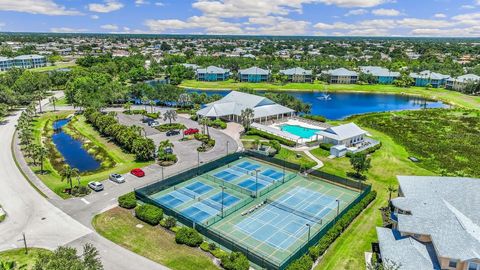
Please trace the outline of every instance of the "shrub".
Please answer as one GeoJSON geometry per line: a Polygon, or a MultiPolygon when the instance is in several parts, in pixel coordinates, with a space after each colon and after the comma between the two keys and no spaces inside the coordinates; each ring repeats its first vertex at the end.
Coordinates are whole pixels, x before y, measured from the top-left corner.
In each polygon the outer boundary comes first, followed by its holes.
{"type": "Polygon", "coordinates": [[[166,123],[168,124],[163,124],[156,127],[155,128],[161,132],[166,132],[170,130],[179,130],[186,129],[186,126],[180,123],[171,123],[173,124],[166,123]]]}
{"type": "Polygon", "coordinates": [[[158,225],[163,216],[163,210],[153,205],[148,204],[144,204],[144,205],[137,206],[135,209],[135,213],[136,217],[145,222],[149,224],[154,226],[158,225]]]}
{"type": "Polygon", "coordinates": [[[253,128],[250,129],[250,130],[246,132],[246,135],[256,135],[264,138],[270,140],[275,140],[284,145],[292,147],[296,146],[296,142],[277,136],[260,130],[253,128]]]}
{"type": "Polygon", "coordinates": [[[180,244],[184,244],[188,246],[194,247],[198,247],[203,242],[203,238],[202,237],[195,229],[187,227],[181,227],[176,233],[175,239],[176,243],[180,244]]]}
{"type": "Polygon", "coordinates": [[[327,119],[323,116],[317,115],[312,115],[306,114],[308,115],[302,115],[303,118],[315,121],[322,122],[326,122],[327,119]]]}
{"type": "Polygon", "coordinates": [[[160,115],[157,111],[156,113],[146,113],[145,116],[152,119],[158,119],[160,115]]]}
{"type": "Polygon", "coordinates": [[[226,129],[227,125],[224,121],[220,119],[215,119],[217,120],[210,121],[208,125],[215,128],[226,129]]]}
{"type": "Polygon", "coordinates": [[[173,228],[176,224],[176,219],[174,217],[168,216],[170,217],[167,217],[160,222],[160,224],[161,226],[166,228],[169,229],[173,228]]]}
{"type": "Polygon", "coordinates": [[[314,262],[310,256],[306,255],[305,255],[300,258],[294,261],[288,266],[287,270],[310,270],[312,267],[314,262]]]}
{"type": "Polygon", "coordinates": [[[330,149],[333,145],[334,144],[324,143],[320,143],[319,147],[322,149],[329,151],[330,151],[330,149]]]}
{"type": "Polygon", "coordinates": [[[137,201],[134,193],[132,192],[130,192],[119,197],[118,199],[118,203],[120,207],[127,209],[132,209],[136,207],[137,205],[137,201]]]}
{"type": "Polygon", "coordinates": [[[280,143],[276,140],[271,140],[269,143],[270,146],[275,149],[277,153],[279,153],[281,149],[281,147],[280,143]]]}
{"type": "Polygon", "coordinates": [[[210,251],[209,247],[209,243],[207,242],[202,242],[201,246],[200,244],[200,249],[201,249],[206,252],[209,252],[210,251]]]}
{"type": "Polygon", "coordinates": [[[82,197],[87,195],[91,193],[91,189],[85,186],[75,186],[71,191],[71,195],[77,197],[82,197]]]}
{"type": "Polygon", "coordinates": [[[228,256],[228,253],[221,249],[217,247],[218,248],[216,248],[212,250],[210,250],[210,253],[215,257],[221,259],[228,256]]]}
{"type": "Polygon", "coordinates": [[[221,259],[221,263],[225,270],[248,270],[249,268],[249,262],[247,258],[243,253],[239,252],[233,252],[228,256],[223,256],[221,259]]]}

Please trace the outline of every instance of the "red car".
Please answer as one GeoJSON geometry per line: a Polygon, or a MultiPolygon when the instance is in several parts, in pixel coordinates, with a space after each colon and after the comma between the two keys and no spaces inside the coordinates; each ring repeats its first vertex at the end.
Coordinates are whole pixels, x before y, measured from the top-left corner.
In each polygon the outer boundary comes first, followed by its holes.
{"type": "Polygon", "coordinates": [[[190,128],[184,131],[184,135],[193,135],[199,132],[200,131],[196,128],[190,128]]]}
{"type": "Polygon", "coordinates": [[[131,169],[131,174],[137,177],[143,177],[145,176],[145,172],[141,169],[140,168],[136,168],[132,170],[131,169]]]}

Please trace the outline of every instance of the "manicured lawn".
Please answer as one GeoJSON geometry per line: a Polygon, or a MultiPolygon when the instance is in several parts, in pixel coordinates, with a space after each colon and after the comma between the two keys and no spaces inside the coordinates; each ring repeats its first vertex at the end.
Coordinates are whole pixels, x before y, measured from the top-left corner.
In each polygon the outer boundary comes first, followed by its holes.
{"type": "Polygon", "coordinates": [[[181,87],[196,89],[211,90],[236,90],[242,87],[248,87],[256,90],[279,91],[316,91],[349,92],[387,93],[390,94],[405,94],[418,96],[440,100],[450,104],[472,109],[480,109],[480,96],[469,96],[458,92],[441,89],[428,89],[420,87],[401,88],[390,85],[359,85],[355,84],[349,85],[337,84],[325,85],[319,82],[311,83],[290,83],[283,85],[278,85],[270,83],[246,83],[234,82],[233,80],[216,82],[201,82],[193,80],[187,80],[182,82],[181,87]]]}
{"type": "MultiPolygon", "coordinates": [[[[153,162],[137,162],[134,155],[126,153],[119,147],[100,135],[92,126],[85,122],[85,118],[82,116],[77,116],[78,120],[72,126],[81,133],[85,137],[96,145],[106,150],[109,156],[115,161],[116,165],[112,168],[104,170],[94,173],[82,176],[80,180],[82,185],[86,185],[89,181],[102,181],[108,178],[108,175],[112,173],[126,173],[134,168],[147,166],[153,162]]],[[[45,170],[50,172],[44,175],[38,175],[43,182],[52,190],[60,196],[68,199],[69,195],[62,192],[69,185],[65,182],[62,182],[59,173],[53,167],[47,158],[44,165],[45,170]]],[[[62,112],[56,113],[50,112],[42,115],[36,119],[34,126],[34,133],[36,142],[39,143],[41,136],[41,132],[49,119],[62,119],[74,112],[62,112]]],[[[39,171],[40,168],[32,166],[33,171],[39,171]]]]}
{"type": "Polygon", "coordinates": [[[176,244],[174,234],[167,231],[159,227],[153,227],[136,219],[130,211],[120,208],[115,208],[94,217],[92,224],[101,235],[114,242],[128,249],[149,259],[164,265],[174,270],[204,270],[218,269],[212,262],[211,258],[199,249],[176,244]],[[139,224],[143,224],[142,228],[135,227],[139,224]]]}
{"type": "Polygon", "coordinates": [[[302,152],[294,151],[282,147],[282,148],[279,153],[274,156],[276,158],[281,159],[285,159],[287,163],[288,162],[294,163],[302,165],[302,164],[307,168],[315,167],[314,166],[318,164],[314,161],[304,153],[302,152]],[[296,156],[299,155],[299,157],[296,156]]]}
{"type": "Polygon", "coordinates": [[[67,62],[69,63],[56,63],[56,65],[52,66],[41,67],[39,68],[30,69],[31,71],[36,72],[45,72],[59,69],[63,68],[67,68],[71,67],[76,66],[76,63],[72,62],[67,62]]]}
{"type": "MultiPolygon", "coordinates": [[[[372,134],[374,138],[381,141],[383,145],[381,149],[372,154],[372,167],[367,174],[367,182],[372,184],[374,190],[378,192],[377,198],[350,226],[334,243],[326,253],[323,258],[315,269],[365,269],[364,252],[371,251],[371,243],[377,240],[375,226],[381,226],[381,217],[379,209],[387,204],[388,197],[388,193],[386,189],[389,184],[397,186],[396,175],[433,175],[433,173],[420,167],[408,160],[409,153],[403,147],[397,144],[388,136],[380,132],[370,129],[366,129],[372,134]]],[[[347,172],[352,171],[348,158],[332,159],[326,158],[325,150],[319,148],[310,152],[324,162],[325,166],[320,170],[333,174],[345,177],[347,172]]]]}
{"type": "Polygon", "coordinates": [[[55,104],[57,106],[65,106],[69,105],[66,98],[65,97],[61,97],[63,98],[58,99],[55,104]]]}
{"type": "Polygon", "coordinates": [[[20,249],[16,249],[0,252],[0,262],[12,261],[16,261],[16,269],[32,269],[39,254],[44,254],[51,253],[51,251],[45,249],[37,248],[28,248],[28,254],[25,254],[25,250],[22,248],[20,249]]]}

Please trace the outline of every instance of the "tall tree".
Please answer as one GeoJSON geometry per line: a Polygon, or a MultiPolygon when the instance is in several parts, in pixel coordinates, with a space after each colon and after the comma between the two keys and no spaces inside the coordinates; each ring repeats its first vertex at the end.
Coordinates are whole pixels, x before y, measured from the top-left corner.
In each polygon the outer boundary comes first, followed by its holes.
{"type": "Polygon", "coordinates": [[[56,110],[56,103],[58,100],[58,98],[54,96],[52,96],[51,98],[50,96],[49,102],[53,105],[54,109],[55,112],[56,110]]]}
{"type": "Polygon", "coordinates": [[[350,161],[351,165],[354,170],[357,177],[361,178],[363,172],[367,172],[371,167],[371,159],[364,153],[356,153],[350,157],[350,161]]]}
{"type": "Polygon", "coordinates": [[[245,129],[245,130],[249,130],[253,121],[254,113],[253,109],[249,108],[247,108],[241,111],[241,120],[242,124],[245,129]]]}
{"type": "Polygon", "coordinates": [[[170,124],[172,124],[172,121],[176,121],[177,117],[177,114],[175,110],[169,110],[165,112],[163,116],[164,116],[164,120],[165,122],[168,118],[170,124]]]}
{"type": "Polygon", "coordinates": [[[69,182],[70,188],[70,193],[73,188],[73,178],[79,176],[80,173],[78,169],[70,167],[68,164],[65,164],[60,172],[61,179],[62,181],[66,180],[68,184],[69,182]]]}

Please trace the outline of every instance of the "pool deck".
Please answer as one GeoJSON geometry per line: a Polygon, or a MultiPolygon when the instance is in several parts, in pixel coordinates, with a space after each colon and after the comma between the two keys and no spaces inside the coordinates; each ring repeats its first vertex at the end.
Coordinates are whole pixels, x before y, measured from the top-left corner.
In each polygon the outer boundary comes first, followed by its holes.
{"type": "MultiPolygon", "coordinates": [[[[281,126],[286,125],[294,125],[312,129],[314,129],[323,130],[327,128],[322,126],[312,124],[310,123],[293,118],[289,118],[288,120],[280,122],[276,122],[270,125],[270,127],[280,130],[281,130],[281,126]]],[[[316,134],[313,136],[307,139],[303,138],[298,141],[298,143],[303,144],[307,142],[315,141],[317,138],[316,134]]]]}

